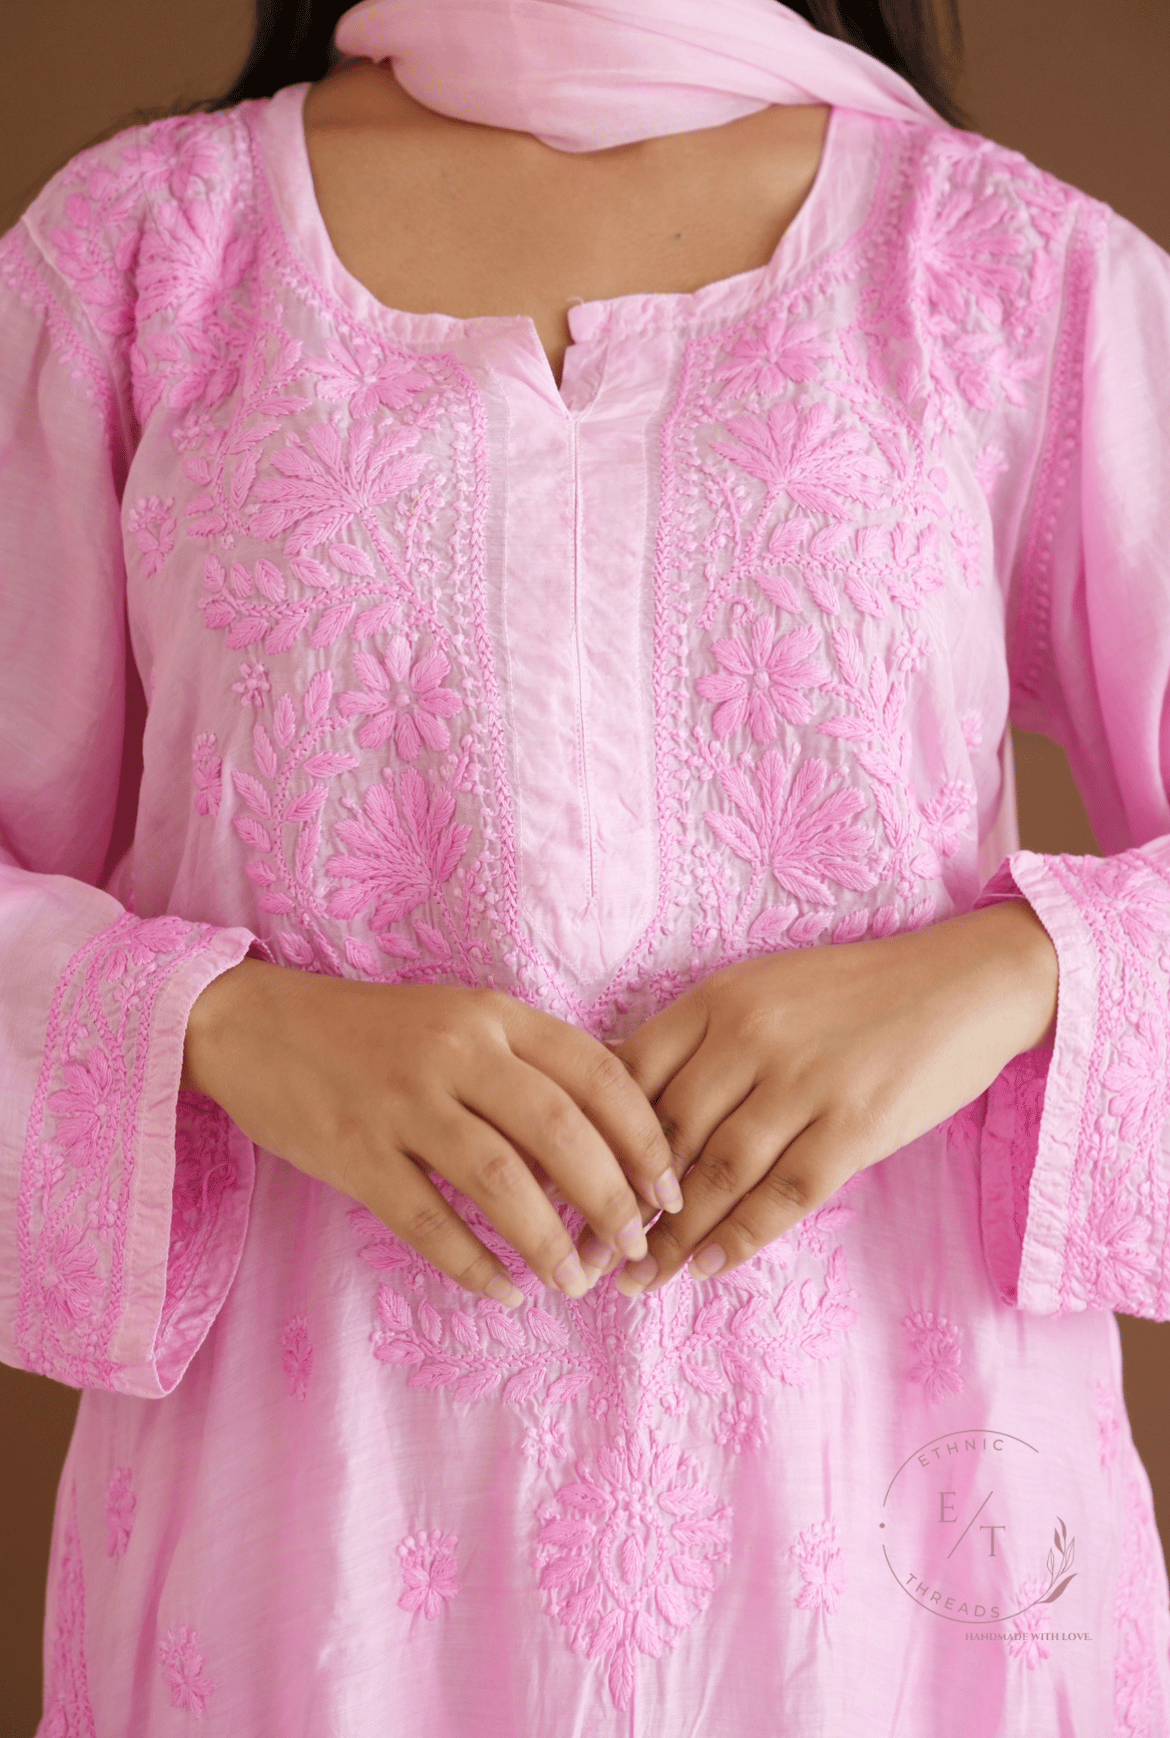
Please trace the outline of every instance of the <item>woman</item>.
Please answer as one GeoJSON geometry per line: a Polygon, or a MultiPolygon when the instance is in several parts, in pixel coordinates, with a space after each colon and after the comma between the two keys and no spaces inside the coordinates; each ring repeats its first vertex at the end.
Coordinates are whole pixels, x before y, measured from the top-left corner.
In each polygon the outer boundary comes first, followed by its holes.
{"type": "Polygon", "coordinates": [[[225,1733],[1085,1735],[1170,1732],[1167,1586],[1145,1475],[1128,1436],[1114,1310],[1170,1319],[1167,1181],[1167,489],[1170,268],[1157,247],[1104,207],[941,118],[945,85],[920,6],[817,8],[822,30],[772,0],[371,0],[355,9],[271,7],[243,81],[219,110],[139,128],[73,160],[3,244],[4,556],[5,1356],[86,1390],[58,1498],[46,1640],[46,1733],[225,1733]],[[1110,859],[1043,858],[1014,850],[1008,716],[1065,740],[1110,859]],[[118,793],[124,619],[148,701],[133,848],[103,874],[118,793]]]}

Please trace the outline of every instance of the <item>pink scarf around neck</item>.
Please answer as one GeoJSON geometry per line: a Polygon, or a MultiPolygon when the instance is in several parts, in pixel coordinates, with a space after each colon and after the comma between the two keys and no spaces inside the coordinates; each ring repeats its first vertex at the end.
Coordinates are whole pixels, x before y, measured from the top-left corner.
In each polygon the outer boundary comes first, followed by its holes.
{"type": "Polygon", "coordinates": [[[529,132],[551,147],[570,152],[596,151],[646,138],[715,127],[773,105],[826,103],[892,118],[947,125],[901,76],[866,53],[820,32],[776,0],[450,0],[365,0],[341,17],[334,39],[339,52],[376,61],[391,60],[398,83],[419,103],[447,116],[498,128],[529,132]]]}

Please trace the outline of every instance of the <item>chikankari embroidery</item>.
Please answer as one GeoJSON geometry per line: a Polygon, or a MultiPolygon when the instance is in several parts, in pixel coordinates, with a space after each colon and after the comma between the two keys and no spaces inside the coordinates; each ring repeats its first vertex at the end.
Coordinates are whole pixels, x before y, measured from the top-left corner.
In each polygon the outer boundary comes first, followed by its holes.
{"type": "Polygon", "coordinates": [[[302,1314],[292,1318],[286,1323],[281,1336],[282,1365],[289,1396],[303,1401],[306,1397],[314,1361],[314,1348],[309,1334],[306,1316],[302,1314]]]}
{"type": "Polygon", "coordinates": [[[114,1558],[124,1557],[130,1541],[136,1506],[136,1497],[131,1488],[132,1468],[119,1466],[112,1475],[106,1490],[104,1504],[107,1527],[107,1556],[114,1558]]]}
{"type": "MultiPolygon", "coordinates": [[[[27,1365],[76,1386],[117,1384],[117,1366],[109,1350],[124,1304],[124,1269],[136,1158],[135,1130],[147,1063],[148,1034],[155,1004],[172,971],[217,944],[212,928],[168,917],[142,921],[125,915],[77,951],[59,982],[50,1015],[43,1064],[28,1120],[18,1211],[22,1282],[16,1337],[27,1365]]],[[[184,1225],[183,1179],[190,1173],[180,1144],[176,1209],[180,1237],[168,1283],[175,1301],[189,1272],[184,1250],[195,1252],[211,1231],[206,1217],[195,1225],[184,1225]]]]}
{"type": "Polygon", "coordinates": [[[205,1714],[208,1699],[214,1692],[217,1685],[204,1674],[204,1658],[201,1652],[198,1633],[194,1628],[181,1624],[174,1628],[169,1628],[158,1646],[157,1654],[170,1694],[170,1703],[173,1708],[186,1710],[199,1719],[205,1714]]]}
{"type": "Polygon", "coordinates": [[[79,1527],[76,1484],[71,1480],[65,1505],[64,1524],[56,1543],[50,1572],[49,1617],[46,1678],[44,1692],[45,1717],[42,1731],[51,1738],[97,1738],[97,1730],[90,1700],[86,1655],[86,1586],[79,1527]]]}
{"type": "Polygon", "coordinates": [[[428,1533],[425,1529],[406,1536],[398,1545],[403,1587],[397,1603],[401,1608],[411,1612],[420,1611],[427,1620],[437,1619],[460,1591],[455,1553],[458,1545],[457,1535],[436,1529],[428,1533]]]}

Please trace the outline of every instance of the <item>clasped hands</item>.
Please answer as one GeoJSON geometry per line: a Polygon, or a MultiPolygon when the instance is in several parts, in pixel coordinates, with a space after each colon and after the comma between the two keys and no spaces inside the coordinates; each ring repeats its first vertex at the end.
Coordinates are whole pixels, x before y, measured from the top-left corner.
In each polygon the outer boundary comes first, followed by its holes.
{"type": "MultiPolygon", "coordinates": [[[[713,973],[613,1049],[654,1108],[683,1184],[679,1204],[650,1230],[647,1255],[625,1264],[615,1283],[628,1297],[666,1283],[690,1257],[697,1276],[724,1274],[751,1257],[832,1196],[852,1175],[897,1151],[980,1095],[1014,1056],[1043,1042],[1056,1015],[1056,950],[1030,907],[1020,900],[1005,903],[887,940],[758,956],[713,973]]],[[[577,1247],[590,1280],[619,1262],[596,1235],[587,1232],[577,1247]]]]}
{"type": "Polygon", "coordinates": [[[512,1251],[546,1284],[576,1298],[623,1261],[615,1284],[629,1296],[665,1284],[692,1255],[697,1276],[728,1273],[827,1200],[851,1175],[893,1153],[976,1098],[1015,1055],[1042,1042],[1055,1017],[1056,950],[1027,903],[1013,899],[909,934],[839,946],[786,950],[716,970],[609,1050],[585,1032],[502,992],[457,986],[379,985],[286,969],[248,958],[210,982],[189,1012],[180,1086],[214,1098],[257,1146],[366,1205],[384,1224],[460,1285],[513,1308],[523,1301],[512,1251]],[[478,1206],[498,1236],[481,1239],[435,1184],[437,1172],[478,1206]],[[554,1190],[585,1214],[576,1248],[552,1200],[554,1190]]]}

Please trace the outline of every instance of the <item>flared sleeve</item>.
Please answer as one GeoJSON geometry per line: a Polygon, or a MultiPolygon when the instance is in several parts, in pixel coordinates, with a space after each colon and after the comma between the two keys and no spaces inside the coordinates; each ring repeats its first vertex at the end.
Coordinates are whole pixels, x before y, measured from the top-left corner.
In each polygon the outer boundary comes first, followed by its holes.
{"type": "MultiPolygon", "coordinates": [[[[237,1266],[247,1222],[254,1156],[251,1145],[209,1099],[178,1093],[187,1016],[203,987],[246,955],[256,939],[244,928],[216,928],[174,916],[138,918],[100,887],[118,796],[125,713],[126,610],[120,496],[134,440],[128,357],[132,308],[119,300],[119,272],[92,273],[90,297],[54,269],[26,220],[0,241],[0,978],[0,1358],[71,1385],[158,1397],[175,1387],[223,1301],[237,1266]]],[[[81,195],[49,191],[34,210],[50,222],[54,199],[81,195]]]]}
{"type": "Polygon", "coordinates": [[[1065,747],[1104,857],[1013,854],[984,891],[980,903],[1020,895],[1029,902],[1055,943],[1059,959],[1058,1013],[1049,1047],[1016,1060],[975,1110],[981,1156],[984,1250],[1003,1301],[1042,1315],[1108,1308],[1161,1321],[1170,1319],[1170,463],[1170,258],[1129,222],[1087,201],[1071,247],[1043,449],[1016,580],[1010,636],[1015,722],[1065,747]]]}

